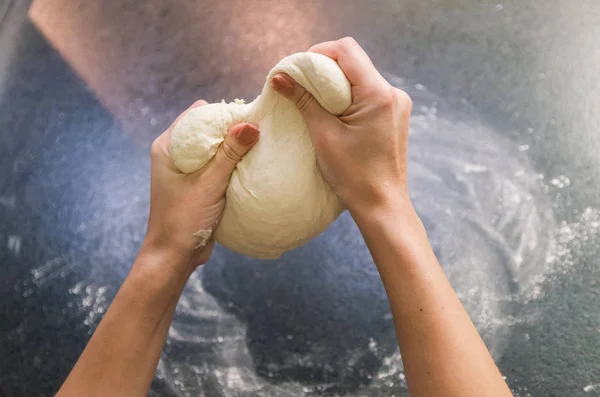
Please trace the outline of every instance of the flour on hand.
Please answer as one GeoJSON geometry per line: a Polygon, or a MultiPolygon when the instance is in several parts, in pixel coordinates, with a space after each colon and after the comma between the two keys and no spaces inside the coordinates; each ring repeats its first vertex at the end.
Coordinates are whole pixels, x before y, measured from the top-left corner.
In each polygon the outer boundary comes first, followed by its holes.
{"type": "Polygon", "coordinates": [[[259,126],[261,139],[238,164],[232,176],[226,194],[226,204],[220,225],[215,234],[216,241],[236,252],[257,258],[272,259],[311,240],[327,228],[343,210],[343,204],[322,176],[317,164],[314,150],[305,121],[295,105],[271,89],[270,80],[276,73],[285,72],[313,95],[324,109],[335,115],[341,115],[351,105],[351,90],[349,82],[335,61],[321,54],[307,52],[294,54],[283,59],[271,70],[260,96],[248,105],[239,100],[229,103],[217,103],[191,109],[174,127],[171,138],[171,154],[177,167],[184,173],[191,173],[200,169],[213,157],[228,131],[235,124],[246,122],[259,126]]]}
{"type": "Polygon", "coordinates": [[[195,249],[199,249],[205,247],[208,243],[212,235],[212,229],[210,228],[208,229],[203,229],[199,230],[193,234],[194,236],[198,238],[197,245],[196,243],[195,249]]]}

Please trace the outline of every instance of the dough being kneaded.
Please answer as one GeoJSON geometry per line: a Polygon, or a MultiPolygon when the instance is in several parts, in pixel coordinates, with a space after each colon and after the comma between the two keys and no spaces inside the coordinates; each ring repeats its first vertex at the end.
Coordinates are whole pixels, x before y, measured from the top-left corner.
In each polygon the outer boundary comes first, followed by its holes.
{"type": "Polygon", "coordinates": [[[200,169],[213,157],[230,128],[237,123],[246,122],[259,126],[260,139],[238,164],[231,178],[226,194],[226,203],[222,219],[215,235],[216,241],[234,251],[256,258],[273,259],[287,251],[303,245],[326,229],[344,209],[342,202],[323,178],[317,164],[314,149],[304,119],[294,104],[274,91],[269,82],[277,72],[285,72],[314,96],[323,108],[335,115],[341,115],[351,105],[351,90],[349,82],[335,61],[321,54],[307,52],[294,54],[283,59],[270,72],[261,94],[253,102],[246,104],[241,101],[211,104],[192,109],[177,123],[172,132],[170,150],[176,166],[184,173],[190,173],[200,169]]]}

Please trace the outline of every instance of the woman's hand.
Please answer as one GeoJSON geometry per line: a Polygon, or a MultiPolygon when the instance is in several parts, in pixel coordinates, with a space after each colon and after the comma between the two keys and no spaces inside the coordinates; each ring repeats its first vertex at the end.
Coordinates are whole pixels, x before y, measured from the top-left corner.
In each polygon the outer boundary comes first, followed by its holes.
{"type": "Polygon", "coordinates": [[[357,209],[369,209],[381,202],[391,198],[408,200],[406,170],[407,140],[410,114],[412,109],[412,101],[406,93],[393,87],[379,74],[362,48],[352,38],[345,38],[337,41],[321,43],[312,47],[309,51],[320,53],[334,59],[343,71],[351,84],[352,94],[352,104],[342,116],[338,118],[325,111],[307,91],[288,76],[281,73],[274,76],[271,83],[274,89],[295,103],[306,120],[316,152],[319,165],[325,177],[353,213],[357,209]]]}
{"type": "MultiPolygon", "coordinates": [[[[129,274],[82,354],[56,396],[62,397],[97,396],[147,396],[177,303],[189,276],[197,266],[207,260],[213,248],[212,235],[218,225],[225,203],[225,194],[231,175],[237,164],[258,140],[259,131],[251,124],[238,124],[231,129],[215,155],[203,168],[193,174],[184,174],[176,168],[170,154],[170,137],[172,126],[154,141],[151,152],[151,205],[147,234],[141,250],[129,274]]],[[[189,108],[205,105],[206,101],[198,101],[189,108]]],[[[173,125],[181,120],[182,114],[173,125]]]]}
{"type": "Polygon", "coordinates": [[[373,256],[389,298],[406,375],[410,396],[480,396],[485,389],[485,396],[510,397],[511,393],[463,306],[450,285],[429,244],[425,229],[411,205],[407,190],[406,163],[408,127],[412,103],[407,94],[389,85],[376,70],[366,54],[353,39],[346,38],[338,41],[319,44],[309,49],[336,60],[350,82],[352,89],[352,104],[339,119],[323,110],[310,94],[286,75],[278,74],[272,80],[273,88],[296,104],[305,118],[317,155],[317,159],[324,176],[348,206],[373,256]]]}
{"type": "MultiPolygon", "coordinates": [[[[221,218],[225,203],[225,193],[231,176],[237,164],[259,139],[259,130],[254,126],[247,123],[238,124],[231,128],[215,155],[202,169],[190,174],[184,174],[176,168],[170,153],[170,138],[173,127],[185,113],[175,120],[172,126],[153,142],[151,150],[151,198],[148,228],[142,251],[166,250],[180,257],[177,263],[187,263],[189,272],[193,271],[195,267],[206,262],[211,254],[214,245],[213,236],[221,218]]],[[[193,104],[186,112],[195,107],[206,105],[207,102],[200,100],[193,104]]]]}

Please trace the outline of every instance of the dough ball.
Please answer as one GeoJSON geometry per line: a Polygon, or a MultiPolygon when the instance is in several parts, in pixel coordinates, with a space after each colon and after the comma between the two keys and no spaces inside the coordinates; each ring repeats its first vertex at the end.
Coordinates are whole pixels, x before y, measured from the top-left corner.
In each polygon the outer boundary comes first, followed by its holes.
{"type": "Polygon", "coordinates": [[[240,101],[212,104],[192,109],[174,127],[171,138],[171,151],[175,164],[182,172],[189,173],[199,170],[212,158],[230,128],[239,122],[249,122],[259,126],[261,134],[258,142],[236,167],[226,193],[226,204],[221,222],[215,236],[217,242],[234,251],[256,258],[273,259],[287,251],[303,245],[326,229],[344,209],[342,202],[323,178],[317,164],[314,150],[305,121],[295,105],[275,92],[270,85],[271,76],[279,72],[285,72],[312,94],[324,109],[335,115],[341,115],[351,105],[351,90],[349,82],[335,61],[323,55],[309,52],[294,54],[283,59],[270,71],[261,95],[248,105],[240,101]]]}

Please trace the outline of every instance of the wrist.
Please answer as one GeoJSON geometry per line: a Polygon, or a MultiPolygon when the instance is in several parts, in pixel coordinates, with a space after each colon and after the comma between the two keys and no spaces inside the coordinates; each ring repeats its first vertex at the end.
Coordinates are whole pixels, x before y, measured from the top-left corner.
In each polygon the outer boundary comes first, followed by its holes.
{"type": "Polygon", "coordinates": [[[144,322],[149,328],[153,328],[170,317],[184,289],[191,272],[186,270],[179,256],[167,251],[158,249],[144,244],[120,290],[119,294],[122,304],[127,304],[128,316],[144,322]]]}
{"type": "Polygon", "coordinates": [[[350,195],[348,200],[344,200],[350,212],[357,223],[363,220],[379,218],[388,218],[391,216],[398,216],[403,217],[417,215],[413,207],[406,188],[399,186],[392,186],[387,188],[380,188],[376,193],[372,193],[367,197],[364,195],[350,195]]]}
{"type": "Polygon", "coordinates": [[[407,246],[411,246],[415,244],[421,245],[424,241],[428,241],[426,231],[408,195],[401,192],[391,192],[376,202],[372,202],[367,204],[349,206],[349,210],[361,232],[367,241],[380,240],[389,238],[393,238],[396,242],[407,246]]]}
{"type": "Polygon", "coordinates": [[[193,257],[179,250],[171,245],[162,243],[147,236],[144,241],[132,268],[131,275],[144,278],[156,278],[160,280],[169,280],[173,282],[183,281],[184,284],[195,269],[193,262],[193,257]]]}
{"type": "Polygon", "coordinates": [[[179,262],[191,261],[195,253],[194,247],[195,245],[195,238],[192,233],[186,235],[176,230],[172,227],[167,227],[163,226],[157,227],[150,227],[149,225],[139,253],[151,252],[171,257],[178,257],[179,262]]]}
{"type": "Polygon", "coordinates": [[[363,236],[384,283],[390,275],[398,271],[404,272],[414,270],[415,266],[419,267],[436,263],[435,256],[428,239],[426,230],[418,215],[409,199],[403,196],[391,196],[377,205],[368,206],[351,210],[352,215],[363,236]],[[430,256],[431,260],[422,260],[430,256]]]}

